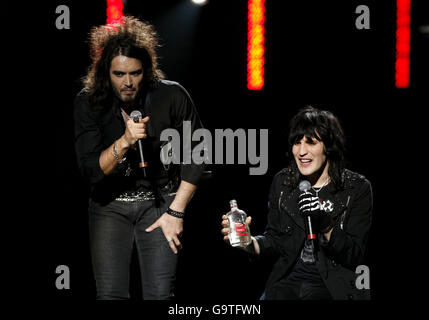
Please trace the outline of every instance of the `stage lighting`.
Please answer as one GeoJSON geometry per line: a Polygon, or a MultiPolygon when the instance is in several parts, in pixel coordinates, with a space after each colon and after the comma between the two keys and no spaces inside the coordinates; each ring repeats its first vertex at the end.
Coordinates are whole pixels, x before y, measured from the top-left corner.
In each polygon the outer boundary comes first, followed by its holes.
{"type": "Polygon", "coordinates": [[[109,25],[114,24],[121,23],[123,16],[123,4],[122,0],[107,0],[107,7],[106,11],[107,15],[107,19],[106,24],[109,25]]]}
{"type": "Polygon", "coordinates": [[[192,0],[192,2],[198,5],[203,5],[207,4],[208,0],[192,0]]]}
{"type": "Polygon", "coordinates": [[[264,86],[264,68],[265,60],[264,56],[265,52],[265,29],[264,25],[265,21],[265,0],[248,0],[248,33],[247,56],[247,88],[250,90],[261,90],[264,86]]]}
{"type": "Polygon", "coordinates": [[[410,46],[411,34],[410,30],[411,20],[411,0],[396,0],[397,8],[396,31],[396,51],[395,74],[395,84],[397,88],[408,88],[410,80],[410,46]]]}

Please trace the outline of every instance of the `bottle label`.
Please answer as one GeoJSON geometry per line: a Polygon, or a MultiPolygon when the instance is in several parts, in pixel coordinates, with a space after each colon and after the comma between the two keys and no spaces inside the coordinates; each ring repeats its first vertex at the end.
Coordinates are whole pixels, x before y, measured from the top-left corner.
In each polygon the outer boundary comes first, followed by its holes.
{"type": "Polygon", "coordinates": [[[246,228],[245,224],[241,223],[236,223],[235,226],[235,231],[237,236],[245,236],[247,235],[246,228]]]}

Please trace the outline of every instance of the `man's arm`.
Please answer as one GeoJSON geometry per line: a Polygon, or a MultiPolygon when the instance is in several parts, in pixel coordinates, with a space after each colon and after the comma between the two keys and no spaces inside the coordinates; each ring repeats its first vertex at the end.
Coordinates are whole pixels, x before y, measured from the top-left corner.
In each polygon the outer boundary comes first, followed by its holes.
{"type": "Polygon", "coordinates": [[[118,163],[117,159],[114,156],[114,150],[116,150],[117,157],[122,160],[129,148],[129,146],[123,139],[122,137],[116,141],[110,146],[102,152],[99,158],[99,164],[101,169],[105,175],[108,175],[114,170],[118,163]]]}
{"type": "MultiPolygon", "coordinates": [[[[176,83],[169,86],[173,104],[173,107],[171,111],[173,127],[179,132],[183,132],[183,126],[185,121],[191,121],[191,132],[203,127],[202,126],[194,105],[188,93],[183,87],[176,83]]],[[[193,195],[196,189],[204,167],[203,163],[198,165],[193,163],[180,165],[180,175],[181,181],[175,197],[169,208],[174,211],[184,212],[186,207],[193,195]]],[[[156,222],[146,229],[148,233],[160,226],[173,252],[177,254],[177,248],[181,247],[179,237],[183,231],[183,218],[176,217],[165,212],[156,222]]],[[[196,142],[188,141],[191,145],[191,150],[195,147],[196,142]]]]}
{"type": "Polygon", "coordinates": [[[145,123],[149,121],[149,117],[146,117],[142,119],[141,118],[137,124],[131,119],[127,121],[125,133],[117,140],[110,146],[102,152],[99,158],[99,164],[101,169],[105,175],[109,174],[114,170],[118,163],[118,161],[114,155],[114,148],[119,159],[123,159],[126,153],[130,147],[136,143],[138,139],[146,138],[146,127],[145,123]]]}
{"type": "Polygon", "coordinates": [[[186,181],[182,180],[177,191],[175,198],[172,203],[171,202],[170,208],[175,211],[184,212],[187,205],[192,197],[194,193],[197,188],[197,186],[186,181]]]}
{"type": "Polygon", "coordinates": [[[344,267],[354,270],[357,265],[364,263],[366,247],[372,220],[372,210],[373,206],[372,191],[371,185],[369,181],[365,180],[357,191],[349,206],[345,228],[343,230],[338,224],[330,230],[329,235],[321,238],[319,244],[322,249],[344,267]]]}

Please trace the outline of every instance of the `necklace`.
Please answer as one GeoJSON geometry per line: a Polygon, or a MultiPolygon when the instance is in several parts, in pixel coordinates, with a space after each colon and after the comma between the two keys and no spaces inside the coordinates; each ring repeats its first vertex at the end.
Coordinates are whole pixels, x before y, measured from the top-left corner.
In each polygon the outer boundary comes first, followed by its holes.
{"type": "MultiPolygon", "coordinates": [[[[130,119],[129,115],[121,108],[121,112],[124,122],[126,123],[128,119],[130,119]]],[[[132,171],[132,169],[129,161],[128,160],[127,168],[125,174],[125,176],[130,176],[130,175],[132,171]]]]}
{"type": "Polygon", "coordinates": [[[322,189],[324,187],[330,182],[330,178],[328,177],[327,181],[326,179],[325,181],[321,187],[317,188],[317,191],[313,186],[311,187],[316,194],[316,197],[318,197],[318,194],[322,189]]]}

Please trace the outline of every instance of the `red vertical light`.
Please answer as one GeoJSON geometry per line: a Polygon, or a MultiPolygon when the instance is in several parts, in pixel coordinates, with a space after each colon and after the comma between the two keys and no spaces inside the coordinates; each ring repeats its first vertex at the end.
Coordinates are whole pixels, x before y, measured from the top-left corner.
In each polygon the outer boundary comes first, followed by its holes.
{"type": "Polygon", "coordinates": [[[395,72],[395,86],[398,88],[408,88],[410,80],[410,20],[411,0],[396,0],[397,7],[396,32],[396,49],[395,72]]]}
{"type": "Polygon", "coordinates": [[[264,85],[264,65],[265,61],[264,57],[265,49],[265,29],[264,25],[265,21],[265,0],[248,0],[248,33],[247,56],[247,88],[250,90],[261,90],[264,85]]]}
{"type": "Polygon", "coordinates": [[[123,14],[123,5],[122,0],[107,0],[107,9],[106,11],[107,15],[107,19],[106,23],[107,25],[120,23],[122,22],[123,14]]]}

